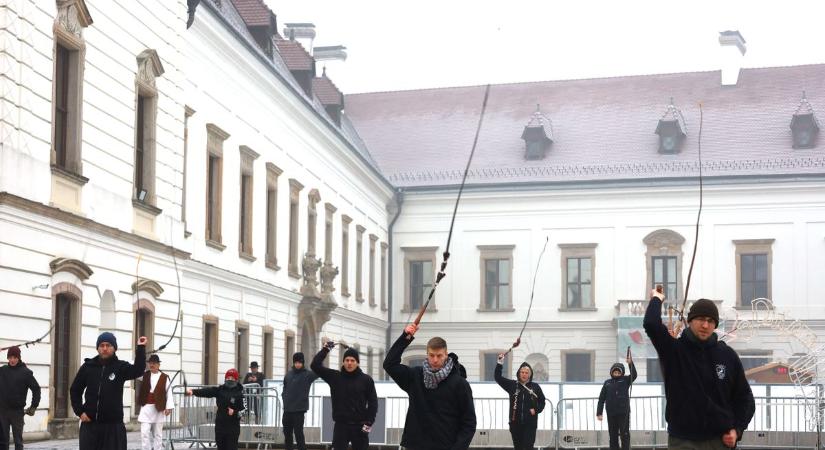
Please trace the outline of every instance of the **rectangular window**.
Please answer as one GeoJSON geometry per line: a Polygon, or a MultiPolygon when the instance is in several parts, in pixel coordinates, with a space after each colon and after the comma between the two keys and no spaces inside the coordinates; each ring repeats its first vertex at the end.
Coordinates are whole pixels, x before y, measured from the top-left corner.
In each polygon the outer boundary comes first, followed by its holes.
{"type": "Polygon", "coordinates": [[[329,203],[325,203],[325,216],[324,239],[325,244],[324,251],[324,262],[326,263],[333,264],[332,257],[333,259],[333,220],[334,214],[337,208],[329,203]]]}
{"type": "Polygon", "coordinates": [[[141,200],[141,193],[145,188],[145,183],[144,178],[145,174],[146,154],[145,150],[146,120],[145,121],[147,97],[139,94],[137,104],[135,151],[135,181],[134,179],[136,197],[141,200]]]}
{"type": "Polygon", "coordinates": [[[348,289],[349,287],[349,225],[352,219],[345,215],[342,215],[342,238],[341,283],[341,295],[347,298],[350,294],[348,289]]]}
{"type": "MultiPolygon", "coordinates": [[[[481,353],[482,372],[481,381],[495,381],[494,372],[497,364],[498,354],[503,353],[503,349],[502,351],[495,350],[497,351],[486,351],[481,353]]],[[[503,364],[502,374],[507,378],[513,378],[514,374],[510,374],[510,366],[511,358],[509,353],[503,364]]]]}
{"type": "Polygon", "coordinates": [[[262,344],[263,349],[262,354],[262,370],[266,376],[271,377],[274,375],[273,368],[273,331],[271,327],[264,327],[263,331],[262,344]]]}
{"type": "Polygon", "coordinates": [[[300,279],[299,264],[299,209],[300,191],[304,186],[295,179],[290,179],[290,225],[289,248],[288,272],[291,277],[300,279]]]}
{"type": "Polygon", "coordinates": [[[182,182],[181,205],[181,220],[184,224],[184,229],[185,237],[189,237],[190,233],[186,224],[187,222],[187,192],[188,154],[189,132],[189,123],[190,117],[196,112],[191,108],[185,105],[184,118],[183,143],[183,161],[182,172],[183,178],[182,182]]]}
{"type": "Polygon", "coordinates": [[[356,229],[357,234],[356,237],[356,289],[356,300],[362,302],[364,301],[362,284],[363,286],[363,235],[366,229],[362,226],[357,224],[356,229]]]}
{"type": "Polygon", "coordinates": [[[381,299],[380,302],[382,311],[387,311],[387,258],[388,244],[383,242],[381,244],[381,253],[380,268],[381,272],[380,281],[380,295],[381,299]]]}
{"type": "Polygon", "coordinates": [[[754,368],[763,366],[769,363],[772,355],[768,352],[754,352],[748,353],[744,352],[739,355],[744,370],[746,371],[754,368]]]}
{"type": "Polygon", "coordinates": [[[484,274],[485,282],[484,297],[485,299],[484,308],[489,310],[504,309],[509,308],[511,304],[510,299],[510,266],[511,264],[509,259],[487,259],[484,261],[485,269],[484,274]]]}
{"type": "Polygon", "coordinates": [[[379,350],[378,355],[378,380],[382,381],[386,379],[386,375],[383,368],[383,364],[385,357],[384,351],[383,350],[379,350]]]}
{"type": "Polygon", "coordinates": [[[563,381],[568,382],[593,382],[593,354],[586,352],[563,352],[563,362],[564,366],[563,381]]]}
{"type": "Polygon", "coordinates": [[[218,317],[210,316],[204,318],[203,326],[202,381],[203,384],[217,384],[217,373],[218,363],[217,358],[218,336],[218,317]]]}
{"type": "Polygon", "coordinates": [[[57,294],[55,312],[56,316],[54,330],[52,335],[54,376],[53,383],[55,394],[54,417],[67,419],[70,405],[69,390],[72,375],[71,370],[71,341],[72,335],[71,330],[73,322],[72,311],[72,298],[64,294],[57,294]]]}
{"type": "Polygon", "coordinates": [[[236,322],[235,355],[235,367],[243,374],[248,367],[249,359],[249,325],[244,322],[236,322]]]}
{"type": "Polygon", "coordinates": [[[367,374],[372,377],[374,377],[373,370],[373,352],[372,348],[368,348],[367,355],[367,374]]]}
{"type": "Polygon", "coordinates": [[[741,294],[740,306],[750,306],[753,299],[768,297],[768,254],[740,254],[741,261],[740,266],[741,272],[740,276],[741,282],[740,290],[741,294]]]}
{"type": "Polygon", "coordinates": [[[417,310],[421,308],[425,301],[433,285],[433,263],[429,260],[424,261],[410,261],[409,265],[410,279],[410,301],[409,306],[411,310],[417,310]]]}
{"type": "Polygon", "coordinates": [[[591,308],[595,305],[591,305],[592,293],[592,262],[591,258],[583,257],[577,258],[567,258],[567,308],[571,309],[582,308],[591,308]]]}
{"type": "Polygon", "coordinates": [[[653,288],[657,285],[662,285],[664,289],[666,299],[678,299],[677,272],[677,256],[652,256],[653,279],[653,288]]]}
{"type": "Polygon", "coordinates": [[[67,142],[69,115],[69,84],[70,50],[57,43],[55,58],[55,90],[54,113],[55,120],[54,127],[54,139],[55,159],[54,164],[59,167],[68,170],[68,153],[67,142]]]}
{"type": "Polygon", "coordinates": [[[207,213],[207,230],[206,239],[217,242],[221,242],[220,230],[221,226],[220,207],[221,197],[221,157],[216,155],[209,155],[208,160],[208,166],[207,181],[208,189],[207,198],[208,196],[207,213]]]}
{"type": "Polygon", "coordinates": [[[252,255],[252,206],[253,202],[252,193],[253,178],[251,174],[245,174],[241,176],[240,197],[239,251],[243,254],[248,255],[252,255]]]}
{"type": "Polygon", "coordinates": [[[376,246],[377,236],[373,234],[369,235],[370,242],[368,268],[368,290],[369,306],[376,306],[375,285],[375,266],[376,246]]]}
{"type": "Polygon", "coordinates": [[[289,370],[292,366],[292,357],[295,352],[295,335],[288,331],[285,337],[285,344],[284,349],[285,353],[284,355],[285,367],[285,372],[289,370]]]}
{"type": "Polygon", "coordinates": [[[646,360],[646,370],[647,382],[651,383],[654,382],[663,382],[663,377],[660,362],[658,358],[650,358],[646,360]]]}
{"type": "Polygon", "coordinates": [[[271,269],[278,270],[277,259],[277,186],[278,176],[283,172],[279,168],[270,163],[266,163],[267,173],[266,215],[266,255],[265,259],[266,267],[271,269]]]}

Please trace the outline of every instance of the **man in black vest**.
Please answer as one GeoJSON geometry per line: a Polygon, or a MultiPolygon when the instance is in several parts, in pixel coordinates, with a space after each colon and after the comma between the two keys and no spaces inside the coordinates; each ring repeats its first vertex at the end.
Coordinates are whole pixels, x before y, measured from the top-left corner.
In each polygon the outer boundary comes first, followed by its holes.
{"type": "Polygon", "coordinates": [[[149,357],[147,363],[149,370],[145,372],[140,385],[138,397],[138,403],[141,408],[138,417],[138,421],[141,425],[141,434],[142,450],[163,450],[162,438],[163,425],[167,416],[171,413],[174,406],[170,393],[171,385],[169,376],[160,370],[160,360],[158,354],[154,354],[149,357]]]}

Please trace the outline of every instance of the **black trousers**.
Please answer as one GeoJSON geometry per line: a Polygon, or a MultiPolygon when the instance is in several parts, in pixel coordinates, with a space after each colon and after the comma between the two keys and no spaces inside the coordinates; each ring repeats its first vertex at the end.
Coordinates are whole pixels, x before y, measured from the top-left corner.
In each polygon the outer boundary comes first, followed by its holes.
{"type": "Polygon", "coordinates": [[[23,450],[23,431],[24,421],[23,419],[24,413],[21,408],[20,410],[0,410],[0,450],[8,450],[10,442],[10,436],[13,435],[13,441],[15,446],[15,450],[23,450]],[[11,434],[8,432],[11,427],[11,434]]]}
{"type": "Polygon", "coordinates": [[[126,431],[124,423],[108,423],[82,422],[80,427],[79,436],[79,450],[127,450],[127,445],[126,431]]]}
{"type": "Polygon", "coordinates": [[[303,427],[305,416],[305,412],[284,412],[282,419],[283,431],[285,438],[285,450],[293,450],[293,433],[294,435],[298,450],[306,450],[305,438],[304,436],[303,427]]]}
{"type": "Polygon", "coordinates": [[[347,450],[349,442],[350,444],[351,442],[353,450],[367,450],[369,446],[368,434],[362,431],[362,425],[358,424],[343,424],[335,422],[333,433],[333,450],[347,450]]]}
{"type": "Polygon", "coordinates": [[[240,432],[240,421],[233,421],[228,423],[222,422],[216,422],[215,433],[215,440],[218,450],[238,450],[238,443],[240,432]]]}
{"type": "Polygon", "coordinates": [[[620,415],[611,415],[607,417],[608,421],[609,440],[610,450],[620,450],[619,441],[621,437],[621,450],[630,450],[629,416],[629,414],[622,414],[620,415]]]}
{"type": "Polygon", "coordinates": [[[514,448],[514,450],[533,450],[535,442],[536,436],[537,422],[525,423],[517,423],[511,422],[509,426],[514,448]]]}

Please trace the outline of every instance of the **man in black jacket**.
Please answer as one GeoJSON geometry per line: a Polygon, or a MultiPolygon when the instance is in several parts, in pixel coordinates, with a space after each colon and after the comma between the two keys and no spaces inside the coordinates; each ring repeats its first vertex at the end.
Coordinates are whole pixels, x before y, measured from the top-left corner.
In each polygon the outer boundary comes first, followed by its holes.
{"type": "Polygon", "coordinates": [[[70,394],[73,412],[80,417],[79,450],[126,450],[126,431],[123,419],[123,387],[125,382],[140,377],[144,373],[146,366],[145,346],[147,339],[144,335],[139,338],[135,352],[135,364],[119,360],[115,353],[118,348],[116,338],[112,333],[104,332],[98,338],[96,343],[98,355],[85,361],[79,370],[70,388],[70,394]]]}
{"type": "Polygon", "coordinates": [[[7,450],[9,446],[10,428],[16,450],[23,450],[23,438],[24,414],[33,415],[39,404],[41,393],[40,387],[32,372],[21,360],[21,352],[19,347],[15,346],[9,348],[7,352],[8,365],[0,367],[0,450],[7,450]],[[32,391],[32,401],[30,407],[24,411],[28,390],[32,391]]]}
{"type": "Polygon", "coordinates": [[[223,385],[195,389],[187,388],[186,395],[216,399],[217,413],[215,417],[215,440],[218,450],[237,450],[240,431],[240,412],[245,409],[243,386],[238,383],[239,373],[235,368],[230,368],[225,374],[225,380],[223,385]]]}
{"type": "Polygon", "coordinates": [[[292,356],[293,367],[285,376],[283,380],[282,395],[284,412],[282,419],[283,431],[285,438],[285,450],[293,450],[293,433],[299,450],[306,450],[303,426],[305,414],[309,407],[309,391],[313,382],[319,377],[314,372],[307,370],[304,366],[304,354],[299,351],[292,356]]]}
{"type": "Polygon", "coordinates": [[[357,350],[353,348],[347,348],[344,354],[342,370],[340,371],[324,367],[322,363],[336,343],[329,341],[315,356],[311,364],[311,369],[329,385],[331,395],[333,419],[335,423],[333,433],[333,450],[347,450],[348,443],[352,444],[353,450],[367,450],[369,443],[368,435],[375,420],[378,408],[376,392],[373,379],[359,369],[359,355],[357,350]]]}
{"type": "Polygon", "coordinates": [[[257,361],[252,361],[250,365],[250,371],[245,375],[242,383],[245,387],[245,392],[248,398],[248,407],[247,412],[249,412],[255,416],[255,423],[260,423],[261,415],[262,398],[265,394],[263,387],[266,377],[265,373],[259,371],[259,365],[257,361]],[[258,387],[246,385],[256,384],[258,387]]]}
{"type": "Polygon", "coordinates": [[[657,351],[663,374],[667,401],[665,416],[668,423],[669,449],[706,449],[735,448],[755,412],[754,398],[737,353],[724,343],[719,341],[714,331],[718,325],[719,317],[716,305],[710,300],[700,299],[693,304],[688,314],[688,326],[679,338],[672,337],[661,319],[664,295],[654,290],[643,321],[645,330],[657,351]]]}
{"type": "Polygon", "coordinates": [[[625,376],[624,364],[614,363],[610,370],[611,377],[604,382],[599,398],[597,409],[597,417],[599,421],[603,420],[603,411],[606,404],[608,423],[610,450],[619,450],[619,437],[621,437],[621,450],[630,450],[630,435],[629,431],[630,417],[630,400],[629,393],[632,383],[637,379],[637,371],[631,357],[627,356],[626,361],[630,369],[630,376],[625,376]]]}
{"type": "Polygon", "coordinates": [[[401,364],[402,354],[412,341],[418,329],[417,325],[409,324],[387,353],[383,366],[385,370],[401,389],[407,392],[409,397],[409,405],[401,443],[404,448],[414,450],[467,450],[472,440],[477,426],[471,387],[466,380],[466,372],[455,354],[447,352],[447,343],[440,337],[435,337],[429,340],[427,346],[427,357],[423,367],[411,367],[401,364]]]}
{"type": "Polygon", "coordinates": [[[505,378],[502,374],[505,355],[500,353],[494,373],[495,380],[509,395],[510,404],[509,413],[509,427],[515,450],[533,450],[536,436],[538,414],[543,411],[545,404],[545,397],[540,386],[532,381],[533,376],[532,367],[526,362],[522,363],[516,373],[516,380],[505,378]]]}

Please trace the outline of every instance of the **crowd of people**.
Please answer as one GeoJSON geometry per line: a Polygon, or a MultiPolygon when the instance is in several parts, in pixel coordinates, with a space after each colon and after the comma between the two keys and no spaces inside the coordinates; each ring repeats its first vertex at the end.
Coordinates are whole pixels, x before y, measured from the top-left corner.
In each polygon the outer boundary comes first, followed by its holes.
{"type": "MultiPolygon", "coordinates": [[[[664,380],[669,450],[722,450],[736,447],[755,412],[754,398],[739,357],[734,350],[716,338],[719,314],[714,302],[701,298],[689,310],[686,327],[678,337],[662,323],[663,294],[654,289],[642,324],[658,355],[664,380]]],[[[84,360],[70,387],[71,408],[79,420],[79,450],[127,450],[123,410],[124,383],[140,377],[137,398],[143,450],[161,450],[163,425],[175,406],[170,392],[171,378],[160,370],[160,358],[156,353],[146,358],[146,336],[137,339],[133,363],[117,359],[117,337],[106,331],[97,338],[95,356],[84,360]]],[[[427,343],[424,364],[412,367],[402,364],[402,355],[414,339],[419,326],[410,323],[389,349],[382,366],[391,379],[410,397],[400,445],[409,450],[467,450],[477,430],[472,390],[457,354],[449,352],[445,339],[433,336],[427,343]]],[[[378,400],[373,379],[361,370],[358,350],[344,345],[341,370],[323,364],[336,342],[328,341],[313,358],[308,371],[303,352],[293,354],[292,367],[284,376],[282,391],[282,423],[286,449],[307,449],[303,429],[311,385],[319,378],[329,385],[334,425],[332,441],[333,450],[366,450],[369,446],[369,436],[378,414],[378,400]]],[[[244,385],[257,385],[260,390],[266,377],[255,361],[241,383],[237,369],[228,369],[221,385],[185,390],[186,395],[216,398],[215,439],[218,450],[237,450],[243,411],[260,424],[261,408],[260,397],[251,394],[245,402],[244,385]]],[[[16,450],[23,450],[24,415],[34,415],[40,403],[40,385],[22,359],[19,346],[7,350],[8,364],[0,368],[0,450],[6,450],[13,441],[16,450]],[[32,399],[26,408],[29,391],[32,399]]],[[[503,376],[504,355],[500,353],[494,373],[495,381],[509,396],[508,422],[514,449],[534,449],[538,419],[546,404],[541,386],[533,381],[533,369],[526,361],[519,365],[513,380],[503,376]]],[[[614,364],[598,398],[596,416],[601,422],[606,411],[611,450],[630,449],[629,423],[631,390],[638,373],[629,354],[626,360],[630,373],[626,375],[623,363],[614,364]]]]}

